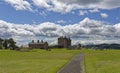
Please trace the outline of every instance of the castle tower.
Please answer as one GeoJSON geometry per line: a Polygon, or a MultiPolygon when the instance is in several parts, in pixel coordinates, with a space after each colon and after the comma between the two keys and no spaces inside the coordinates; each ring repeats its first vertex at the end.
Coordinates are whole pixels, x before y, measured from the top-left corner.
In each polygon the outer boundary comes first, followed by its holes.
{"type": "Polygon", "coordinates": [[[58,38],[58,46],[60,46],[62,48],[70,48],[71,46],[71,39],[66,37],[61,36],[61,37],[58,38]]]}

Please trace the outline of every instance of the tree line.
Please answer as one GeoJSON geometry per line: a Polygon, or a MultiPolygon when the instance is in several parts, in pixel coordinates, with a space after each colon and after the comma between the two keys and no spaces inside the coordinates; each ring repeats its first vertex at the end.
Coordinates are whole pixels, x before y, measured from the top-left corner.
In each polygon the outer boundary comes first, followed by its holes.
{"type": "Polygon", "coordinates": [[[16,43],[13,38],[5,39],[0,38],[0,49],[7,49],[14,50],[18,48],[18,46],[16,46],[16,43]]]}

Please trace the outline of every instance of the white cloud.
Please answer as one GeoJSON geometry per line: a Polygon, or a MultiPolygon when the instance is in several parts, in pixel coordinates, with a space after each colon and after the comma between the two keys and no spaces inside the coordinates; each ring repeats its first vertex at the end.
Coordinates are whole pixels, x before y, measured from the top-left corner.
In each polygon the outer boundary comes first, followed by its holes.
{"type": "Polygon", "coordinates": [[[80,9],[93,9],[95,10],[90,10],[90,12],[98,12],[98,9],[111,9],[120,7],[119,2],[120,4],[120,1],[118,0],[100,0],[102,1],[94,0],[42,0],[44,1],[38,0],[33,0],[34,4],[39,7],[43,7],[47,9],[47,10],[63,13],[67,13],[73,11],[71,10],[80,9]]]}
{"type": "Polygon", "coordinates": [[[17,10],[30,10],[30,11],[34,10],[32,11],[36,10],[32,8],[34,8],[35,5],[37,8],[41,8],[44,9],[48,11],[52,11],[61,13],[63,14],[71,12],[74,10],[79,9],[93,9],[95,10],[90,10],[90,12],[98,12],[97,8],[98,9],[112,9],[120,7],[120,0],[33,0],[29,2],[30,1],[24,0],[6,0],[4,1],[10,4],[17,10]]]}
{"type": "Polygon", "coordinates": [[[80,10],[79,13],[80,16],[87,14],[88,14],[88,11],[84,10],[80,10]]]}
{"type": "Polygon", "coordinates": [[[32,8],[30,7],[32,7],[30,3],[28,1],[24,0],[6,0],[4,1],[10,4],[17,10],[28,10],[32,11],[32,8]]]}
{"type": "Polygon", "coordinates": [[[108,14],[105,13],[101,13],[101,17],[106,18],[108,17],[108,14]]]}
{"type": "Polygon", "coordinates": [[[88,10],[92,13],[99,12],[101,12],[99,10],[95,8],[95,9],[88,10]]]}
{"type": "Polygon", "coordinates": [[[16,39],[18,43],[27,43],[33,39],[46,39],[44,40],[49,41],[50,45],[51,43],[55,43],[57,41],[57,37],[62,35],[64,36],[71,37],[73,39],[73,43],[80,42],[83,44],[88,42],[101,43],[105,43],[103,42],[108,43],[106,42],[111,43],[120,43],[120,40],[117,39],[120,39],[120,23],[112,25],[101,21],[94,20],[87,18],[85,18],[85,19],[79,22],[79,23],[68,25],[62,26],[54,23],[48,22],[41,23],[36,25],[35,24],[29,25],[31,24],[17,24],[11,23],[1,20],[0,21],[0,33],[1,31],[0,37],[8,38],[11,37],[15,38],[15,41],[16,39]]]}
{"type": "Polygon", "coordinates": [[[76,4],[69,4],[69,5],[63,2],[56,0],[49,0],[48,3],[48,4],[52,5],[48,8],[45,8],[49,11],[59,12],[63,14],[73,11],[72,10],[78,9],[80,7],[76,4]]]}
{"type": "Polygon", "coordinates": [[[119,2],[120,4],[120,1],[118,0],[57,0],[68,4],[77,4],[82,8],[95,8],[106,9],[110,9],[120,7],[119,2]]]}
{"type": "Polygon", "coordinates": [[[48,4],[50,0],[33,0],[33,2],[36,6],[40,7],[49,8],[52,6],[48,4]]]}
{"type": "Polygon", "coordinates": [[[67,22],[63,20],[59,20],[57,21],[56,22],[56,23],[61,24],[65,23],[67,22]]]}

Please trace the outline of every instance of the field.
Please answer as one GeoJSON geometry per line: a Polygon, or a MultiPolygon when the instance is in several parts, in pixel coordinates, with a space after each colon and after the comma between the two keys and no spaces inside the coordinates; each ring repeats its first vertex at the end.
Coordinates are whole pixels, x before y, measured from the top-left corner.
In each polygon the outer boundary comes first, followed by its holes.
{"type": "Polygon", "coordinates": [[[94,51],[92,50],[88,50],[86,51],[85,49],[84,53],[85,51],[85,67],[86,73],[120,73],[120,50],[102,50],[104,51],[98,50],[94,51]]]}
{"type": "Polygon", "coordinates": [[[61,68],[74,56],[78,53],[83,52],[84,52],[85,56],[85,63],[84,61],[85,69],[85,73],[120,73],[120,50],[89,50],[91,49],[85,50],[74,50],[58,49],[52,49],[52,51],[40,50],[34,49],[36,50],[34,50],[27,52],[14,51],[8,50],[0,50],[0,73],[55,73],[61,68]]]}
{"type": "Polygon", "coordinates": [[[41,50],[34,50],[27,52],[14,51],[8,50],[0,50],[0,73],[55,73],[69,61],[70,61],[71,58],[76,54],[80,52],[79,50],[72,50],[60,49],[62,50],[58,49],[55,49],[51,51],[41,50]]]}

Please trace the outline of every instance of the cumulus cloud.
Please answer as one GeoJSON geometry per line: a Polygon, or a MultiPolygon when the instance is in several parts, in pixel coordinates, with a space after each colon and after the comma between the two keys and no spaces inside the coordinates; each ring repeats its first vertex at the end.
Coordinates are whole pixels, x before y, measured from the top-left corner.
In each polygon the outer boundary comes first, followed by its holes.
{"type": "Polygon", "coordinates": [[[44,1],[38,0],[33,0],[33,1],[36,6],[46,8],[47,10],[63,13],[67,13],[73,11],[71,10],[82,9],[97,9],[95,10],[91,10],[91,12],[98,12],[97,8],[98,9],[111,9],[120,7],[119,2],[120,4],[120,1],[118,0],[42,0],[44,1]]]}
{"type": "Polygon", "coordinates": [[[106,9],[110,9],[120,7],[119,2],[120,4],[120,1],[116,0],[57,0],[68,4],[77,4],[82,8],[95,8],[106,9]]]}
{"type": "MultiPolygon", "coordinates": [[[[79,9],[111,9],[120,7],[120,0],[33,0],[29,2],[26,0],[6,0],[4,1],[10,4],[17,10],[35,10],[33,9],[35,5],[36,7],[44,9],[50,11],[58,12],[63,14],[68,13],[74,10],[79,9]]],[[[98,10],[89,10],[92,12],[98,12],[98,10]]]]}
{"type": "Polygon", "coordinates": [[[1,31],[0,37],[2,37],[7,38],[12,37],[16,39],[18,43],[27,43],[33,39],[46,39],[44,40],[49,41],[50,44],[53,43],[57,42],[57,37],[62,36],[64,36],[71,37],[73,41],[72,43],[81,42],[82,44],[90,42],[98,43],[102,43],[106,42],[105,43],[109,42],[114,43],[120,43],[120,40],[117,39],[120,39],[120,23],[112,25],[104,22],[91,19],[87,18],[84,19],[78,23],[69,25],[62,26],[58,24],[49,22],[46,22],[38,24],[17,24],[11,23],[1,20],[0,21],[0,33],[1,31]]]}
{"type": "Polygon", "coordinates": [[[108,14],[104,13],[99,14],[102,16],[100,17],[107,18],[108,16],[108,14]]]}
{"type": "Polygon", "coordinates": [[[50,1],[51,0],[33,0],[33,2],[36,6],[41,7],[48,8],[52,6],[48,4],[50,1]]]}
{"type": "Polygon", "coordinates": [[[88,11],[84,10],[80,10],[79,13],[80,16],[87,14],[88,14],[88,11]]]}
{"type": "Polygon", "coordinates": [[[28,1],[24,0],[6,0],[4,1],[10,4],[17,10],[28,10],[32,11],[32,8],[30,7],[32,7],[30,3],[28,1]]]}

